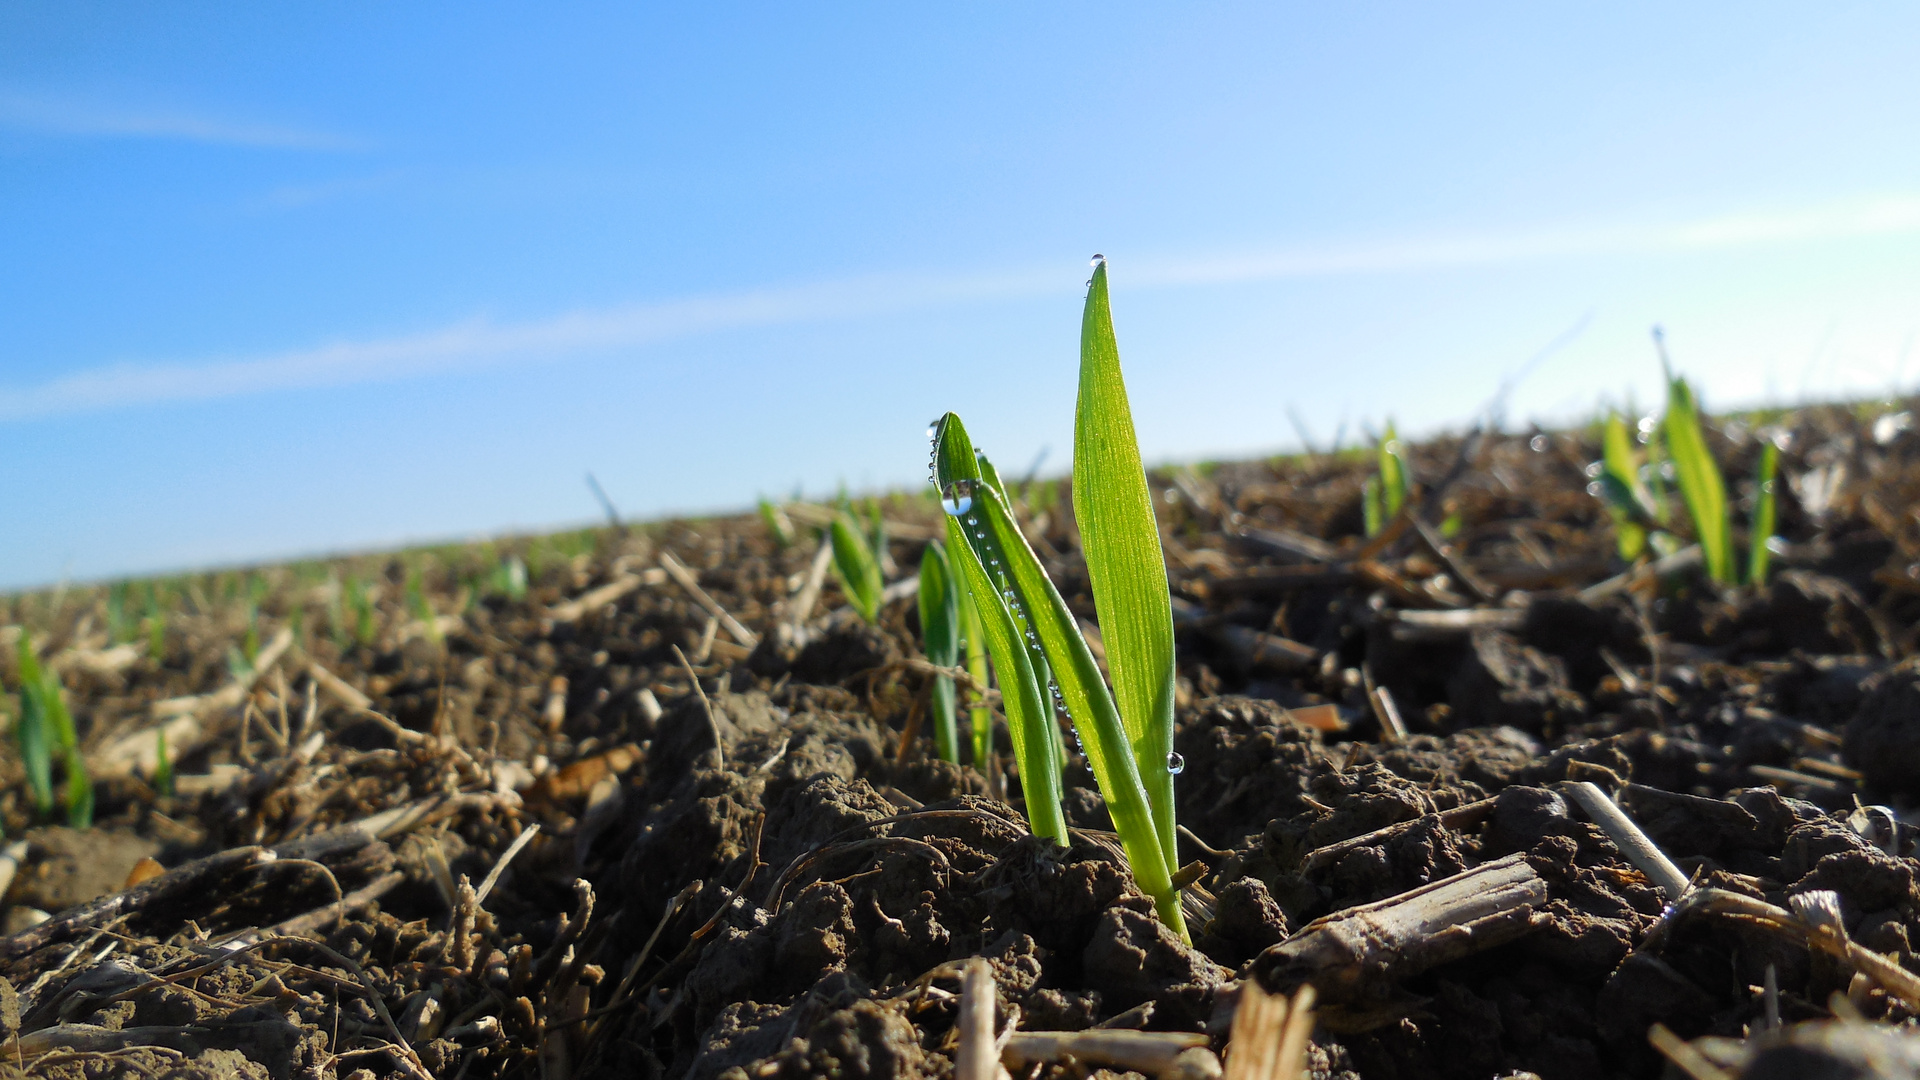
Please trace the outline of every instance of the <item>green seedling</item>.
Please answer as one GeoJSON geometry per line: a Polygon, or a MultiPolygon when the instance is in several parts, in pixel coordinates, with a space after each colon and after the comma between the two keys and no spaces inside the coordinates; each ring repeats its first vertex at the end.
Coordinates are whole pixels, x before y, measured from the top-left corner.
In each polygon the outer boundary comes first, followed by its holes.
{"type": "Polygon", "coordinates": [[[1667,411],[1662,425],[1668,449],[1675,466],[1677,484],[1695,529],[1709,578],[1724,585],[1737,585],[1724,479],[1706,444],[1693,393],[1684,379],[1668,375],[1669,395],[1667,411]]]}
{"type": "Polygon", "coordinates": [[[836,515],[830,526],[830,541],[833,551],[833,566],[849,604],[869,623],[875,622],[879,615],[884,587],[882,573],[866,535],[851,515],[843,510],[836,515]]]}
{"type": "Polygon", "coordinates": [[[1059,805],[1058,727],[1053,712],[1055,701],[1065,706],[1112,816],[1137,884],[1152,898],[1163,921],[1185,940],[1184,920],[1170,874],[1175,833],[1172,777],[1183,765],[1171,749],[1174,675],[1171,608],[1157,525],[1133,427],[1113,333],[1105,261],[1097,259],[1083,317],[1079,393],[1076,407],[1073,496],[1115,692],[1110,692],[1075,618],[1017,526],[997,477],[974,449],[958,416],[948,412],[935,426],[934,474],[947,516],[948,548],[980,613],[1015,747],[1030,820],[1037,834],[1065,840],[1059,805]],[[1053,673],[1047,684],[1036,680],[1037,658],[1053,673]]]}
{"type": "Polygon", "coordinates": [[[1603,459],[1600,474],[1596,481],[1607,504],[1615,526],[1617,548],[1622,559],[1630,562],[1638,558],[1646,548],[1649,528],[1654,519],[1651,496],[1641,479],[1638,456],[1633,447],[1633,437],[1623,419],[1616,413],[1609,413],[1603,436],[1603,459]]]}
{"type": "Polygon", "coordinates": [[[259,612],[257,603],[249,598],[245,607],[246,623],[241,646],[241,653],[250,669],[257,660],[260,645],[259,624],[259,612]]]}
{"type": "MultiPolygon", "coordinates": [[[[948,559],[941,545],[935,541],[927,546],[920,563],[918,601],[924,651],[930,663],[943,667],[954,667],[959,660],[961,627],[958,587],[954,580],[948,559]]],[[[960,760],[955,687],[952,676],[936,675],[933,683],[930,706],[937,754],[944,760],[956,763],[960,760]]]]}
{"type": "Polygon", "coordinates": [[[129,614],[130,584],[123,581],[114,583],[109,587],[106,600],[106,626],[109,645],[117,645],[129,639],[131,624],[129,614]]]}
{"type": "Polygon", "coordinates": [[[528,586],[528,565],[516,554],[510,554],[498,562],[491,573],[488,586],[490,592],[516,602],[524,600],[528,586]]]}
{"type": "Polygon", "coordinates": [[[1066,845],[1066,824],[1061,805],[1060,772],[1052,704],[1037,666],[1044,663],[1043,649],[1027,607],[1011,576],[1015,556],[1007,549],[1015,543],[1033,559],[1017,529],[997,527],[990,506],[1012,521],[1001,496],[981,474],[980,462],[958,418],[949,413],[936,426],[936,478],[947,514],[947,547],[959,584],[968,591],[980,620],[982,636],[997,679],[1024,793],[1029,824],[1036,834],[1066,845]]]}
{"type": "Polygon", "coordinates": [[[1765,585],[1770,567],[1771,550],[1770,546],[1777,520],[1777,499],[1776,490],[1779,448],[1771,439],[1762,439],[1756,478],[1755,499],[1749,532],[1748,583],[1757,588],[1765,585]]]}
{"type": "Polygon", "coordinates": [[[348,601],[352,612],[355,640],[361,647],[372,647],[376,637],[375,605],[365,583],[356,579],[348,584],[348,601]]]}
{"type": "Polygon", "coordinates": [[[165,728],[163,724],[156,732],[156,764],[152,779],[155,791],[163,798],[171,798],[175,794],[173,769],[168,750],[165,728]]]}
{"type": "Polygon", "coordinates": [[[762,498],[758,502],[759,513],[769,533],[778,548],[785,549],[793,544],[795,537],[795,531],[791,520],[782,508],[769,500],[762,498]]]}
{"type": "Polygon", "coordinates": [[[1377,473],[1363,484],[1364,535],[1374,537],[1401,512],[1410,491],[1409,473],[1402,457],[1402,448],[1391,420],[1376,448],[1377,473]]]}
{"type": "Polygon", "coordinates": [[[26,634],[22,634],[17,644],[20,714],[15,730],[37,811],[44,817],[52,813],[54,805],[50,763],[55,749],[62,755],[66,782],[63,801],[69,826],[81,829],[91,826],[94,802],[93,787],[80,751],[76,732],[58,677],[40,665],[26,634]]]}
{"type": "Polygon", "coordinates": [[[413,618],[422,624],[424,635],[435,646],[444,644],[444,636],[439,625],[438,618],[426,594],[422,573],[409,573],[406,586],[407,600],[413,618]]]}

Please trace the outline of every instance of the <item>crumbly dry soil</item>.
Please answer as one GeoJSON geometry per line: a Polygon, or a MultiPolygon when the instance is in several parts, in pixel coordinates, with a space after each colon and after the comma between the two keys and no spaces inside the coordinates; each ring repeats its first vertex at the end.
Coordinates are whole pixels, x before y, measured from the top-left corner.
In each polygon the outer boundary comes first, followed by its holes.
{"type": "MultiPolygon", "coordinates": [[[[1579,591],[1625,570],[1582,468],[1598,450],[1575,435],[1503,437],[1415,448],[1423,523],[1460,522],[1450,541],[1425,543],[1414,528],[1371,546],[1359,535],[1363,461],[1252,462],[1156,478],[1179,622],[1178,796],[1193,944],[1174,938],[1131,882],[1090,774],[1068,768],[1071,848],[1037,841],[982,767],[932,759],[910,598],[861,625],[829,583],[796,648],[787,630],[816,541],[779,546],[756,517],[604,531],[591,552],[544,561],[524,599],[482,594],[455,557],[374,564],[385,583],[371,642],[340,644],[315,613],[274,669],[229,700],[205,702],[167,798],[139,770],[102,779],[93,830],[38,826],[13,761],[0,811],[25,850],[7,896],[9,931],[57,915],[0,943],[0,1024],[23,1050],[10,1063],[48,1076],[833,1078],[891,1080],[951,1075],[960,959],[989,958],[1006,1016],[1030,1030],[1120,1027],[1208,1032],[1221,1049],[1242,979],[1299,982],[1268,953],[1317,918],[1404,893],[1518,852],[1549,891],[1516,940],[1326,999],[1309,1058],[1315,1077],[1660,1076],[1647,1028],[1739,1037],[1757,1023],[1769,968],[1787,1021],[1824,1017],[1849,972],[1734,920],[1662,923],[1662,895],[1564,795],[1565,780],[1599,782],[1695,880],[1780,904],[1809,889],[1837,890],[1852,939],[1919,971],[1920,891],[1905,825],[1878,844],[1847,821],[1856,799],[1904,808],[1920,790],[1920,524],[1912,517],[1920,442],[1904,432],[1882,445],[1859,413],[1825,409],[1794,418],[1774,580],[1760,590],[1718,591],[1688,569],[1600,596],[1579,591]],[[668,552],[760,640],[743,646],[656,563],[668,552]],[[1385,687],[1409,734],[1387,738],[1364,687],[1385,687]],[[473,891],[528,825],[540,827],[482,900],[473,891]],[[444,619],[434,634],[403,595],[414,572],[444,619]],[[637,586],[567,619],[564,603],[638,575],[637,586]],[[142,856],[170,872],[120,894],[142,856]],[[1302,724],[1313,705],[1335,706],[1337,731],[1302,724]],[[368,700],[313,682],[315,663],[368,700]],[[1381,830],[1379,837],[1313,860],[1314,851],[1381,830]],[[407,806],[416,819],[353,824],[407,806]]],[[[112,654],[102,594],[14,597],[11,611],[61,669],[89,751],[141,736],[160,700],[220,692],[243,618],[206,583],[183,591],[163,656],[112,654]]],[[[1078,612],[1094,617],[1067,497],[1034,490],[1024,509],[1035,547],[1078,612]]],[[[287,572],[262,570],[261,637],[326,601],[287,572]]],[[[889,556],[909,573],[939,514],[923,500],[895,500],[889,556]]],[[[1750,475],[1755,439],[1737,426],[1715,436],[1730,476],[1750,475]]],[[[1855,993],[1869,1018],[1905,1019],[1899,1003],[1855,993]]]]}

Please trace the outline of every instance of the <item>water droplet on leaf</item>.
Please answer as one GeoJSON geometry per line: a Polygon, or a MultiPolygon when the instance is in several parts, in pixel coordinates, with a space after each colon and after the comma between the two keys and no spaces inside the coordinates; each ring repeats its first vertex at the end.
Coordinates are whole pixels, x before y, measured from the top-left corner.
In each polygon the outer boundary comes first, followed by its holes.
{"type": "Polygon", "coordinates": [[[1178,775],[1184,771],[1185,765],[1184,757],[1176,752],[1170,752],[1167,759],[1167,767],[1169,774],[1178,775]]]}

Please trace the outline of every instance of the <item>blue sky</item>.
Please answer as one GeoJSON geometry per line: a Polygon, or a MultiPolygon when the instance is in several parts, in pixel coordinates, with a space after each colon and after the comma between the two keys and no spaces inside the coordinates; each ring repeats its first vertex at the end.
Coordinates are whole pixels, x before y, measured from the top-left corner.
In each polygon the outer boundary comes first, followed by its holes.
{"type": "Polygon", "coordinates": [[[1322,438],[1394,417],[1405,431],[1464,425],[1503,381],[1535,360],[1508,407],[1512,420],[1565,418],[1658,390],[1647,329],[1657,321],[1712,406],[1910,389],[1920,376],[1920,103],[1920,7],[1889,5],[1046,5],[202,4],[187,8],[30,1],[0,10],[0,436],[13,496],[0,526],[0,588],[580,522],[597,512],[581,476],[590,469],[629,515],[747,506],[756,494],[904,485],[920,477],[926,419],[952,407],[1002,463],[1067,462],[1080,294],[1091,252],[1110,256],[1117,323],[1145,453],[1158,460],[1249,454],[1295,445],[1290,408],[1322,438]]]}

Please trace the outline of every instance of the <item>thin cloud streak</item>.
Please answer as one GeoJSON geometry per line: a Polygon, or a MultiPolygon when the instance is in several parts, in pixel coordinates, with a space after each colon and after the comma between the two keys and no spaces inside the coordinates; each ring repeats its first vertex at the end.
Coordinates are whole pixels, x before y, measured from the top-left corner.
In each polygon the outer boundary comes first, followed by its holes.
{"type": "MultiPolygon", "coordinates": [[[[425,333],[343,343],[261,357],[111,366],[64,376],[36,386],[0,389],[0,422],[311,388],[355,385],[519,363],[547,363],[584,352],[639,346],[731,329],[835,320],[989,300],[1030,298],[1071,291],[1056,268],[1037,267],[982,275],[876,275],[830,282],[575,312],[543,320],[508,324],[476,319],[425,333]]],[[[1920,196],[1898,196],[1783,214],[1728,217],[1667,226],[1567,229],[1181,259],[1143,259],[1125,266],[1130,288],[1173,287],[1507,264],[1551,258],[1687,253],[1768,244],[1920,233],[1920,196]]]]}
{"type": "Polygon", "coordinates": [[[310,151],[347,151],[365,149],[361,142],[335,134],[269,124],[238,122],[173,110],[154,110],[98,107],[77,102],[15,94],[0,94],[0,126],[77,137],[135,138],[310,151]]]}

